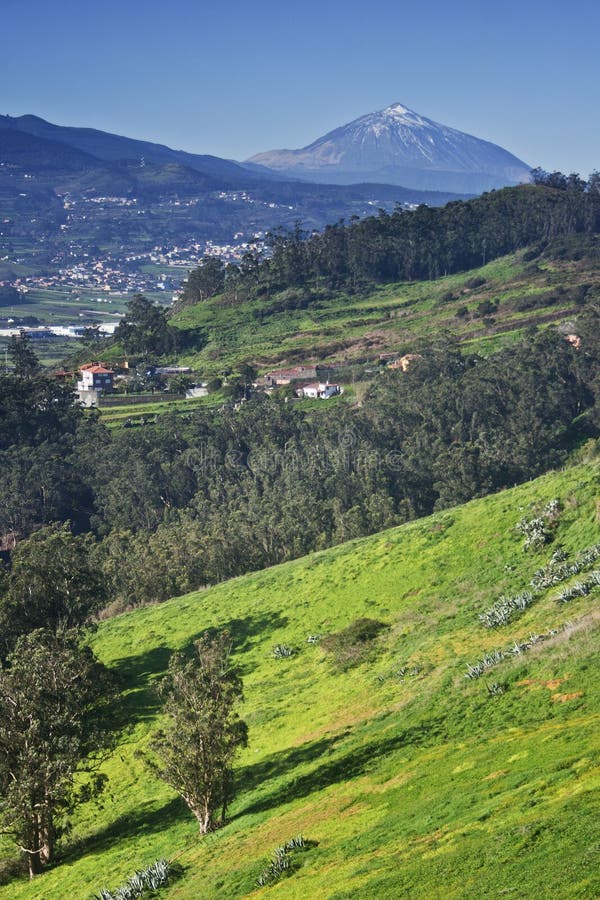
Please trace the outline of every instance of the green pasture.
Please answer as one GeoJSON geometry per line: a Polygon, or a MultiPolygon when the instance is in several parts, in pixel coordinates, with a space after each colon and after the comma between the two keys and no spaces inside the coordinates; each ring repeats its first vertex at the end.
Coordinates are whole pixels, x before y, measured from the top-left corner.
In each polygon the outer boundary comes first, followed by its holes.
{"type": "Polygon", "coordinates": [[[332,362],[377,359],[379,354],[388,351],[407,352],[420,340],[433,338],[441,333],[453,335],[472,348],[488,352],[513,343],[531,325],[544,327],[571,319],[578,311],[571,298],[552,297],[552,292],[565,286],[572,288],[583,283],[599,286],[598,273],[586,259],[575,263],[550,262],[541,266],[524,264],[523,252],[494,261],[478,269],[429,281],[385,285],[355,294],[335,293],[312,302],[304,309],[276,309],[284,294],[230,304],[217,297],[185,309],[174,317],[173,324],[184,330],[197,330],[203,334],[204,344],[201,350],[185,351],[178,360],[210,375],[233,369],[249,361],[264,371],[279,364],[305,361],[332,362]],[[498,305],[490,316],[477,315],[477,306],[487,301],[498,305]],[[524,300],[539,304],[526,309],[522,308],[524,300]],[[483,280],[483,284],[473,287],[468,284],[475,279],[483,280]]]}
{"type": "Polygon", "coordinates": [[[484,629],[477,616],[502,596],[525,590],[534,572],[560,547],[570,556],[600,541],[600,462],[594,461],[548,475],[514,489],[361,540],[100,623],[92,639],[97,654],[122,678],[123,696],[114,717],[121,734],[119,746],[105,767],[111,781],[102,807],[81,807],[57,866],[33,883],[13,882],[0,889],[0,897],[86,900],[103,886],[117,887],[135,870],[164,855],[182,864],[183,876],[160,895],[175,898],[372,898],[595,897],[600,893],[599,797],[600,703],[597,672],[600,589],[565,605],[556,602],[557,587],[544,591],[521,615],[497,630],[484,629]],[[201,841],[181,800],[151,774],[143,759],[159,719],[153,688],[174,649],[185,648],[207,628],[228,628],[234,639],[234,660],[243,675],[250,744],[238,761],[238,794],[225,827],[201,841]],[[351,668],[344,668],[317,638],[338,631],[364,616],[386,626],[351,668]],[[256,879],[276,847],[300,833],[311,844],[294,857],[297,868],[273,887],[257,889],[256,879]],[[525,552],[516,522],[539,514],[555,498],[561,503],[551,542],[536,552],[525,552]],[[528,641],[533,633],[540,636],[529,649],[511,654],[475,681],[465,677],[467,668],[488,653],[528,641]],[[274,658],[277,643],[295,650],[289,659],[274,658]]]}

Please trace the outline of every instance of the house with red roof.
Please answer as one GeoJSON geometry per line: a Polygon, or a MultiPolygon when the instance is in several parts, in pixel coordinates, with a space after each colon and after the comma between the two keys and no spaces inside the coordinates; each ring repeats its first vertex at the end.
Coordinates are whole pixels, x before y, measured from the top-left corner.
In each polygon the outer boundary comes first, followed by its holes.
{"type": "Polygon", "coordinates": [[[97,406],[101,395],[107,393],[112,393],[113,389],[114,371],[100,362],[95,362],[80,366],[81,377],[77,382],[76,388],[79,399],[82,404],[87,407],[93,407],[97,406]]]}
{"type": "Polygon", "coordinates": [[[77,391],[100,391],[106,393],[110,393],[113,389],[114,371],[105,366],[103,363],[90,363],[80,367],[81,374],[81,378],[77,383],[77,391]]]}

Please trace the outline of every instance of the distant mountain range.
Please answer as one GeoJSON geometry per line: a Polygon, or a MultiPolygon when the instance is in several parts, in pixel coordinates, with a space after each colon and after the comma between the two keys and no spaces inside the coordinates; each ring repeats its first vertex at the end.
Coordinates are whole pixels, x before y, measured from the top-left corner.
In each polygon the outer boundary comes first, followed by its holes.
{"type": "Polygon", "coordinates": [[[276,150],[260,153],[246,161],[258,175],[267,169],[287,177],[337,184],[351,184],[359,181],[396,184],[423,190],[439,190],[463,193],[476,193],[529,180],[530,166],[506,150],[493,144],[426,118],[397,102],[383,110],[363,116],[328,133],[302,149],[290,150],[276,150]]]}
{"type": "Polygon", "coordinates": [[[92,260],[118,259],[120,270],[147,262],[152,248],[196,247],[208,241],[227,247],[251,241],[279,228],[290,229],[299,221],[308,232],[354,216],[364,217],[382,208],[391,212],[397,204],[438,206],[460,196],[454,192],[432,193],[390,184],[325,185],[287,178],[281,174],[212,156],[187,153],[156,144],[91,129],[58,126],[32,115],[18,117],[0,116],[0,281],[13,278],[25,268],[44,275],[80,262],[89,268],[92,260]]]}
{"type": "MultiPolygon", "coordinates": [[[[0,116],[0,130],[27,134],[43,141],[66,146],[65,156],[83,165],[97,164],[98,160],[110,163],[127,161],[134,164],[151,163],[158,165],[174,164],[200,172],[205,176],[215,179],[214,186],[221,185],[236,187],[248,184],[248,171],[242,165],[210,155],[200,155],[174,150],[164,145],[147,142],[88,128],[58,126],[33,115],[25,115],[20,117],[0,116]],[[74,155],[73,150],[81,151],[78,157],[74,155]]],[[[253,181],[270,180],[279,177],[270,173],[255,172],[253,181]]],[[[2,150],[9,137],[5,134],[1,134],[2,150]]],[[[50,152],[51,144],[36,145],[50,152]]]]}

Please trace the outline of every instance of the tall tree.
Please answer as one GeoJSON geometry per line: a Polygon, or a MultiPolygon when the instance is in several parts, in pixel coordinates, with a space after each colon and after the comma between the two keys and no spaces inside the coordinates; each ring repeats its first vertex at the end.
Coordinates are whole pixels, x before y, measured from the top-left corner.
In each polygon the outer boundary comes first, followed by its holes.
{"type": "Polygon", "coordinates": [[[200,834],[210,832],[224,822],[227,808],[234,794],[233,762],[239,749],[247,745],[247,726],[239,717],[236,709],[243,697],[241,680],[230,664],[231,639],[226,631],[214,636],[206,633],[194,645],[194,657],[190,660],[177,653],[171,658],[167,675],[159,685],[159,694],[163,700],[163,710],[170,721],[168,728],[158,734],[152,745],[161,760],[154,768],[157,774],[178,792],[198,822],[200,834]]]}
{"type": "Polygon", "coordinates": [[[219,257],[204,256],[199,266],[190,272],[187,279],[184,283],[181,299],[181,307],[206,300],[221,292],[225,285],[225,266],[219,257]]]}
{"type": "Polygon", "coordinates": [[[31,342],[31,341],[24,332],[17,337],[13,335],[10,339],[8,347],[8,352],[13,365],[14,373],[21,377],[31,377],[37,374],[40,369],[40,364],[31,342]]]}
{"type": "Polygon", "coordinates": [[[70,628],[82,625],[103,598],[101,581],[90,560],[90,553],[93,540],[90,536],[75,536],[70,533],[69,526],[56,524],[39,529],[28,540],[19,542],[12,556],[10,573],[7,579],[6,591],[0,602],[0,658],[5,658],[21,635],[39,628],[46,628],[56,631],[62,628],[70,628]]]}
{"type": "Polygon", "coordinates": [[[103,789],[106,779],[97,771],[102,753],[112,745],[112,734],[104,725],[113,693],[110,675],[89,649],[81,646],[76,632],[55,634],[41,629],[21,638],[0,672],[0,816],[4,832],[11,834],[27,860],[30,878],[40,873],[53,859],[57,841],[65,831],[67,817],[79,803],[98,795],[103,789]]]}
{"type": "Polygon", "coordinates": [[[122,344],[127,353],[138,354],[147,357],[152,354],[161,355],[174,349],[176,342],[176,330],[169,326],[167,321],[166,310],[158,305],[153,303],[141,294],[137,294],[128,302],[126,315],[121,321],[115,332],[115,339],[122,344]]]}

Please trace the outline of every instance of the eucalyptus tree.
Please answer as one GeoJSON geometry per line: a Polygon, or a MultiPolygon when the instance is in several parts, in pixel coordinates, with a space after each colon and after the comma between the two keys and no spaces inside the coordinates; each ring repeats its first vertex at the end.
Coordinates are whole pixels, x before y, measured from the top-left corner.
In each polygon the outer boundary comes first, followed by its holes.
{"type": "Polygon", "coordinates": [[[247,725],[238,715],[237,708],[243,698],[242,681],[230,663],[231,639],[226,631],[215,636],[205,633],[194,645],[194,654],[190,660],[179,652],[171,657],[167,675],[157,687],[169,725],[154,738],[153,747],[159,758],[159,763],[153,765],[154,771],[180,795],[197,821],[200,834],[206,834],[224,823],[227,808],[234,795],[234,779],[233,764],[238,751],[247,744],[247,725]]]}
{"type": "Polygon", "coordinates": [[[0,671],[0,817],[3,833],[10,835],[26,858],[31,879],[53,861],[57,842],[68,828],[68,817],[79,804],[100,794],[107,780],[98,769],[104,753],[113,744],[113,734],[107,726],[107,713],[114,696],[113,684],[108,672],[87,647],[81,645],[77,631],[55,633],[49,630],[37,630],[20,638],[0,671]]]}

